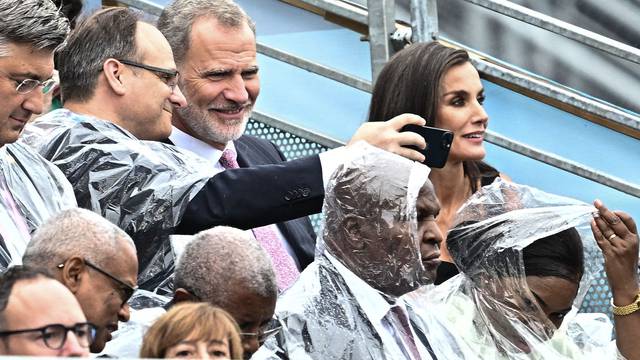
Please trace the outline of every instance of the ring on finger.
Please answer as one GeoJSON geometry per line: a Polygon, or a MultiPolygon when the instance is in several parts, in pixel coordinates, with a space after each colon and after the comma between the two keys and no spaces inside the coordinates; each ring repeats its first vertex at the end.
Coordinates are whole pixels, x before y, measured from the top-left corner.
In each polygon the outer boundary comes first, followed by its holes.
{"type": "Polygon", "coordinates": [[[611,225],[615,225],[619,223],[620,222],[620,218],[616,216],[615,216],[611,218],[606,218],[606,221],[611,225]]]}
{"type": "Polygon", "coordinates": [[[608,237],[608,239],[609,241],[613,239],[613,238],[617,236],[615,233],[611,235],[608,237]]]}

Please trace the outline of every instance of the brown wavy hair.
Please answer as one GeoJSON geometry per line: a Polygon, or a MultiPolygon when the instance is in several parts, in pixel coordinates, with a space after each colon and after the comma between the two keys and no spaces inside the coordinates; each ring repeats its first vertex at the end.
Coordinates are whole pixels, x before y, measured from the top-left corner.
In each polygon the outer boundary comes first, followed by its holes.
{"type": "Polygon", "coordinates": [[[145,335],[140,353],[140,358],[164,358],[168,349],[187,339],[206,340],[215,340],[228,339],[230,359],[243,359],[243,350],[239,327],[232,317],[227,312],[208,303],[182,303],[174,306],[165,314],[158,319],[148,330],[145,335]]]}

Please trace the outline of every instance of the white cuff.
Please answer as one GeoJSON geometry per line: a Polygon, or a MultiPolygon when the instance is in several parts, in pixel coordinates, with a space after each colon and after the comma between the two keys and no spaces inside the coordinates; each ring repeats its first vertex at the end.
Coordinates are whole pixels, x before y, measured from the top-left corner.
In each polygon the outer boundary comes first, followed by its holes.
{"type": "Polygon", "coordinates": [[[346,146],[342,146],[337,148],[331,149],[319,154],[319,158],[321,163],[322,174],[323,184],[325,190],[331,176],[335,171],[340,164],[344,163],[345,159],[348,154],[346,146]]]}

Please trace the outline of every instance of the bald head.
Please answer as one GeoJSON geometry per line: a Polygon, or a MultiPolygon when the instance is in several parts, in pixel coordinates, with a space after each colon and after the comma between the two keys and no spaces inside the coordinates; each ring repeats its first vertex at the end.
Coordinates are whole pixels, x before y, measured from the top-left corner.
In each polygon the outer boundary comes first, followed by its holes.
{"type": "Polygon", "coordinates": [[[76,208],[63,211],[45,222],[34,234],[26,249],[23,259],[23,263],[28,266],[36,266],[50,269],[63,262],[70,257],[75,256],[84,258],[100,266],[106,266],[106,263],[115,257],[124,257],[136,259],[136,253],[135,246],[131,238],[122,230],[99,215],[84,209],[76,208]]]}
{"type": "Polygon", "coordinates": [[[156,53],[163,54],[168,54],[167,61],[171,67],[175,68],[173,60],[172,51],[166,39],[158,29],[152,25],[138,20],[136,27],[135,40],[138,56],[144,62],[145,58],[155,55],[156,53]]]}
{"type": "Polygon", "coordinates": [[[175,287],[187,289],[200,299],[224,308],[228,305],[235,289],[240,288],[263,297],[277,297],[277,287],[274,271],[269,257],[256,240],[246,232],[233,228],[220,226],[198,233],[193,240],[186,247],[178,262],[175,274],[175,287]]]}

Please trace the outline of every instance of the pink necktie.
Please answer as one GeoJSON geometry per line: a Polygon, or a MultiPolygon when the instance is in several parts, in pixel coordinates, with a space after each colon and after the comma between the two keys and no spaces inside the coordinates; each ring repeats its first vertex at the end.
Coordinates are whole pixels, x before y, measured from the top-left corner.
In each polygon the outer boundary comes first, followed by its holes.
{"type": "Polygon", "coordinates": [[[391,323],[398,332],[401,338],[400,344],[404,351],[410,354],[410,359],[421,359],[421,357],[413,336],[408,317],[401,307],[396,305],[390,308],[388,315],[391,323]]]}
{"type": "MultiPolygon", "coordinates": [[[[278,286],[281,291],[285,290],[293,284],[299,275],[299,272],[293,260],[289,255],[273,228],[273,224],[252,229],[254,236],[269,255],[271,258],[275,269],[278,286]]],[[[233,149],[225,149],[219,161],[225,169],[229,169],[240,168],[236,159],[237,155],[233,149]]]]}

